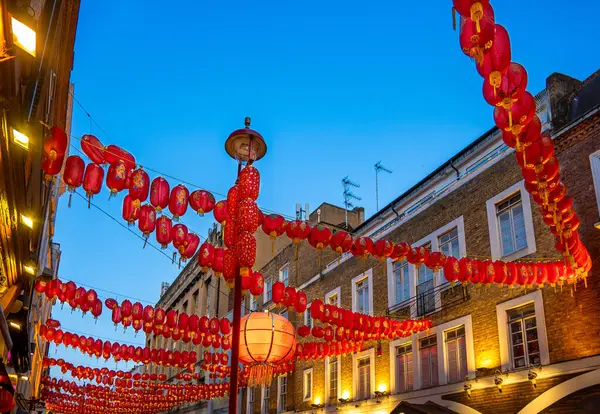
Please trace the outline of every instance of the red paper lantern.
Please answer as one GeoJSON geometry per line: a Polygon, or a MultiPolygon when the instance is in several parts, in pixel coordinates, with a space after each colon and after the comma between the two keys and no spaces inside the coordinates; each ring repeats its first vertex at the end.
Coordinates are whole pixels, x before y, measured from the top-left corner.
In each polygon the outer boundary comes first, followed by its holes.
{"type": "Polygon", "coordinates": [[[298,291],[296,294],[296,300],[294,304],[294,308],[295,312],[299,314],[304,312],[307,308],[307,302],[308,304],[306,292],[298,291]]]}
{"type": "Polygon", "coordinates": [[[285,289],[286,287],[284,283],[280,281],[278,281],[273,284],[272,289],[272,301],[276,304],[282,304],[285,298],[285,289]]]}
{"type": "Polygon", "coordinates": [[[172,235],[173,232],[172,227],[172,223],[171,219],[165,216],[160,216],[156,221],[156,239],[163,249],[167,248],[168,244],[173,240],[172,235]]]}
{"type": "Polygon", "coordinates": [[[454,9],[461,15],[474,21],[477,25],[476,32],[480,31],[479,27],[481,19],[485,18],[485,11],[484,6],[489,5],[489,0],[453,0],[454,9]]]}
{"type": "Polygon", "coordinates": [[[489,105],[501,107],[507,110],[511,108],[514,103],[518,101],[525,92],[528,78],[527,73],[524,67],[518,63],[512,62],[506,71],[502,75],[499,86],[492,85],[488,82],[484,82],[483,89],[484,98],[489,105]]]}
{"type": "Polygon", "coordinates": [[[446,280],[452,284],[460,278],[460,271],[458,259],[451,256],[448,256],[446,262],[444,265],[444,271],[443,273],[446,280]]]}
{"type": "Polygon", "coordinates": [[[274,254],[274,246],[275,240],[285,232],[286,221],[281,215],[275,214],[270,214],[263,217],[262,225],[262,229],[265,234],[267,234],[272,241],[272,254],[274,254]]]}
{"type": "Polygon", "coordinates": [[[291,286],[287,286],[285,289],[284,294],[284,300],[283,302],[286,307],[290,310],[295,305],[296,301],[296,290],[295,288],[291,286]]]}
{"type": "Polygon", "coordinates": [[[118,162],[110,165],[109,166],[106,177],[106,184],[109,189],[112,197],[127,187],[128,179],[130,172],[126,167],[126,163],[121,161],[118,162]]]}
{"type": "Polygon", "coordinates": [[[257,205],[253,200],[249,199],[242,199],[239,203],[237,221],[237,230],[240,232],[249,232],[254,234],[260,225],[260,212],[257,205]]]}
{"type": "Polygon", "coordinates": [[[151,233],[155,231],[156,225],[156,213],[154,207],[149,204],[144,204],[140,209],[138,221],[138,228],[142,233],[144,238],[147,239],[151,233]]]}
{"type": "Polygon", "coordinates": [[[484,55],[483,60],[476,65],[478,73],[482,76],[491,87],[495,89],[500,87],[503,75],[509,67],[511,60],[511,52],[509,34],[503,26],[497,24],[495,25],[493,42],[490,49],[484,55]]]}
{"type": "Polygon", "coordinates": [[[223,226],[227,225],[226,224],[227,219],[228,215],[227,201],[226,200],[222,200],[218,202],[217,202],[213,210],[213,213],[215,220],[223,226]]]}
{"type": "Polygon", "coordinates": [[[98,194],[101,190],[102,184],[104,177],[104,170],[98,164],[91,163],[86,166],[84,176],[83,183],[83,187],[86,192],[86,195],[90,198],[94,195],[98,194]]]}
{"type": "Polygon", "coordinates": [[[215,248],[214,251],[214,257],[212,267],[212,269],[215,273],[218,276],[223,273],[224,263],[224,249],[222,248],[215,248]]]}
{"type": "Polygon", "coordinates": [[[226,335],[227,335],[230,333],[231,329],[231,325],[230,321],[226,318],[222,318],[219,323],[220,327],[220,330],[221,334],[226,335]]]}
{"type": "MultiPolygon", "coordinates": [[[[310,306],[310,313],[312,318],[316,320],[321,320],[322,317],[324,312],[324,306],[323,302],[319,299],[313,300],[310,306]]],[[[349,317],[351,323],[353,316],[353,314],[350,310],[350,313],[344,315],[344,321],[347,321],[348,316],[349,317]]]]}
{"type": "Polygon", "coordinates": [[[463,18],[459,37],[461,49],[466,55],[474,59],[477,64],[481,64],[484,58],[485,53],[487,53],[493,44],[494,34],[494,11],[490,4],[482,4],[481,11],[476,15],[480,16],[477,20],[473,20],[468,17],[463,18]]]}
{"type": "Polygon", "coordinates": [[[418,247],[410,249],[407,255],[408,262],[415,265],[418,271],[421,265],[428,261],[429,252],[428,249],[423,246],[418,247]]]}
{"type": "Polygon", "coordinates": [[[374,244],[372,254],[380,261],[385,262],[387,258],[391,256],[393,252],[394,246],[390,241],[383,239],[378,239],[374,244]]]}
{"type": "Polygon", "coordinates": [[[79,156],[73,155],[67,158],[62,176],[63,182],[67,184],[69,192],[74,192],[76,188],[80,187],[83,182],[83,178],[85,170],[85,163],[79,156]]]}
{"type": "Polygon", "coordinates": [[[465,283],[471,281],[473,274],[473,268],[472,264],[471,259],[465,257],[458,260],[459,268],[459,274],[458,281],[465,283]]]}
{"type": "Polygon", "coordinates": [[[169,183],[162,177],[156,177],[152,182],[150,190],[150,203],[156,210],[156,211],[160,212],[169,205],[170,189],[169,183]]]}
{"type": "Polygon", "coordinates": [[[371,238],[367,237],[361,237],[356,239],[355,239],[352,245],[351,250],[352,254],[355,256],[361,257],[363,260],[367,258],[368,255],[372,253],[373,249],[373,242],[371,238]]]}
{"type": "Polygon", "coordinates": [[[186,240],[183,247],[183,251],[180,247],[179,251],[182,259],[184,261],[191,258],[195,253],[197,249],[200,242],[200,239],[198,235],[194,233],[187,233],[186,240]]]}
{"type": "Polygon", "coordinates": [[[308,237],[308,241],[311,246],[320,251],[329,245],[332,237],[332,233],[330,229],[321,225],[317,225],[310,230],[308,237]]]}
{"type": "Polygon", "coordinates": [[[180,216],[183,216],[187,210],[188,204],[189,191],[184,185],[180,184],[171,190],[169,201],[169,210],[173,215],[173,219],[178,220],[180,216]]]}
{"type": "Polygon", "coordinates": [[[353,243],[353,239],[351,235],[344,231],[337,231],[332,237],[330,241],[330,247],[340,255],[350,250],[353,243]]]}
{"type": "Polygon", "coordinates": [[[286,226],[286,233],[288,237],[292,240],[295,245],[298,245],[301,241],[306,239],[310,233],[311,229],[310,225],[304,221],[300,220],[296,220],[289,222],[286,226]]]}
{"type": "Polygon", "coordinates": [[[93,135],[87,134],[82,136],[80,144],[83,152],[90,158],[92,162],[98,164],[102,164],[106,163],[105,157],[104,153],[105,149],[103,145],[98,138],[93,135]]]}
{"type": "Polygon", "coordinates": [[[141,209],[139,200],[135,200],[130,197],[130,195],[126,195],[123,201],[122,212],[122,216],[124,220],[128,222],[129,225],[133,225],[138,218],[139,218],[141,209]]]}
{"type": "Polygon", "coordinates": [[[186,225],[180,223],[173,226],[171,232],[172,241],[173,245],[179,252],[181,248],[185,249],[185,245],[187,238],[188,233],[188,229],[186,225]]]}
{"type": "Polygon", "coordinates": [[[189,200],[189,204],[192,209],[202,216],[206,213],[210,212],[214,209],[215,205],[215,199],[213,195],[209,192],[204,190],[196,190],[191,193],[189,200]]]}
{"type": "Polygon", "coordinates": [[[234,249],[225,249],[223,259],[223,276],[226,282],[231,289],[234,286],[235,282],[237,267],[237,260],[236,255],[234,249]]]}
{"type": "Polygon", "coordinates": [[[248,232],[243,232],[238,235],[236,246],[236,252],[242,278],[246,278],[251,277],[250,271],[255,262],[256,256],[256,240],[252,233],[248,232]]]}
{"type": "Polygon", "coordinates": [[[49,134],[45,139],[43,144],[42,161],[41,165],[42,169],[48,176],[52,176],[58,174],[61,170],[68,144],[67,134],[60,128],[55,126],[51,128],[49,134]]]}
{"type": "Polygon", "coordinates": [[[258,272],[253,272],[252,281],[252,283],[250,287],[250,292],[253,296],[257,296],[262,294],[264,290],[264,278],[262,274],[258,272]]]}
{"type": "Polygon", "coordinates": [[[212,267],[214,257],[215,247],[207,241],[200,246],[200,252],[198,256],[198,262],[201,267],[203,272],[205,272],[212,267]]]}
{"type": "Polygon", "coordinates": [[[507,109],[500,107],[496,107],[494,111],[494,120],[499,129],[503,131],[511,131],[515,136],[519,136],[526,126],[534,118],[536,111],[536,106],[534,97],[528,92],[524,92],[522,96],[507,109]]]}
{"type": "Polygon", "coordinates": [[[129,195],[132,199],[137,200],[140,202],[144,202],[148,197],[149,192],[150,180],[148,175],[143,169],[139,168],[139,169],[133,171],[130,175],[129,191],[129,195]]]}
{"type": "Polygon", "coordinates": [[[251,164],[247,164],[242,170],[239,175],[238,180],[238,184],[240,192],[240,199],[249,199],[254,201],[258,198],[259,194],[260,186],[260,175],[257,169],[251,164]]]}
{"type": "Polygon", "coordinates": [[[307,326],[305,325],[303,325],[299,327],[297,331],[298,335],[302,337],[306,337],[311,334],[310,333],[311,329],[307,326]]]}

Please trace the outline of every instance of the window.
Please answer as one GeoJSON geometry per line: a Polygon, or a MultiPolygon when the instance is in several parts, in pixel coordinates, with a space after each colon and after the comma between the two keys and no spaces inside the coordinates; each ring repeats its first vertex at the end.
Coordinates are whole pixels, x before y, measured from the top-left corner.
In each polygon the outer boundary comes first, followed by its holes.
{"type": "Polygon", "coordinates": [[[486,201],[492,259],[514,260],[536,252],[536,248],[530,197],[524,186],[524,182],[520,181],[506,190],[486,201]]]}
{"type": "Polygon", "coordinates": [[[278,412],[283,412],[287,410],[287,391],[288,379],[287,374],[286,376],[282,376],[278,378],[279,391],[278,412]]]}
{"type": "Polygon", "coordinates": [[[192,305],[191,312],[192,314],[196,314],[198,307],[198,302],[199,290],[197,290],[193,293],[192,298],[192,305]]]}
{"type": "MultiPolygon", "coordinates": [[[[434,274],[433,270],[424,265],[420,265],[418,273],[419,277],[418,277],[416,289],[417,301],[417,312],[419,317],[435,310],[434,278],[434,274]]],[[[431,244],[422,246],[429,250],[431,249],[431,244]]]]}
{"type": "Polygon", "coordinates": [[[313,320],[310,314],[310,303],[307,307],[307,308],[304,313],[304,324],[310,328],[311,330],[313,326],[313,320]]]}
{"type": "Polygon", "coordinates": [[[448,373],[448,383],[462,382],[467,375],[466,343],[465,329],[464,325],[444,332],[447,357],[448,373]]]}
{"type": "Polygon", "coordinates": [[[600,151],[598,151],[593,153],[589,156],[592,175],[597,203],[599,212],[600,212],[600,151]]]}
{"type": "Polygon", "coordinates": [[[369,269],[364,273],[352,279],[352,310],[355,312],[373,315],[373,282],[372,269],[369,269]]]}
{"type": "Polygon", "coordinates": [[[272,301],[272,293],[273,279],[268,277],[265,281],[264,286],[264,292],[263,303],[267,303],[272,301]]]}
{"type": "Polygon", "coordinates": [[[413,387],[412,358],[412,344],[410,343],[396,347],[396,383],[398,392],[401,393],[412,391],[413,387]]]}
{"type": "Polygon", "coordinates": [[[249,310],[252,311],[256,311],[258,307],[258,302],[255,295],[249,295],[249,310]]]}
{"type": "Polygon", "coordinates": [[[516,194],[496,205],[497,214],[497,218],[499,229],[502,256],[508,256],[526,247],[527,245],[524,216],[520,192],[516,194]]]}
{"type": "Polygon", "coordinates": [[[327,368],[328,372],[328,392],[329,400],[335,402],[337,401],[339,384],[338,383],[338,369],[339,371],[338,363],[338,359],[335,357],[330,357],[327,368]]]}
{"type": "Polygon", "coordinates": [[[181,309],[181,312],[186,313],[188,312],[188,301],[185,301],[181,309]]]}
{"type": "Polygon", "coordinates": [[[288,286],[289,280],[289,265],[286,264],[286,265],[282,267],[279,271],[279,281],[283,282],[286,287],[288,286]]]}
{"type": "Polygon", "coordinates": [[[437,338],[435,334],[426,338],[420,340],[421,373],[422,381],[422,388],[433,387],[439,385],[437,357],[437,338]]]}
{"type": "Polygon", "coordinates": [[[303,401],[311,401],[312,399],[312,389],[313,383],[312,379],[313,371],[311,367],[310,369],[308,369],[304,370],[303,375],[303,401]]]}
{"type": "Polygon", "coordinates": [[[263,401],[262,408],[261,410],[263,414],[267,414],[269,411],[270,388],[271,387],[265,386],[264,385],[263,390],[263,401]]]}
{"type": "Polygon", "coordinates": [[[396,261],[392,263],[393,269],[395,300],[395,304],[398,304],[409,299],[410,298],[409,283],[409,271],[408,262],[405,260],[401,261],[396,261]]]}
{"type": "Polygon", "coordinates": [[[335,292],[328,295],[327,294],[326,300],[326,304],[334,305],[335,306],[339,306],[339,296],[338,292],[335,292]]]}
{"type": "Polygon", "coordinates": [[[534,303],[529,304],[507,311],[510,336],[510,348],[512,364],[515,369],[528,367],[533,364],[541,364],[540,347],[538,339],[538,334],[534,303]]]}
{"type": "Polygon", "coordinates": [[[357,364],[358,376],[358,380],[357,399],[361,400],[370,398],[371,394],[371,360],[369,356],[358,359],[357,364]]]}
{"type": "Polygon", "coordinates": [[[248,390],[247,414],[252,414],[253,412],[254,405],[255,401],[255,390],[253,387],[249,387],[248,390]]]}
{"type": "Polygon", "coordinates": [[[452,256],[458,258],[460,257],[459,242],[458,234],[458,230],[456,227],[451,230],[438,237],[439,251],[443,253],[447,256],[452,256]]]}

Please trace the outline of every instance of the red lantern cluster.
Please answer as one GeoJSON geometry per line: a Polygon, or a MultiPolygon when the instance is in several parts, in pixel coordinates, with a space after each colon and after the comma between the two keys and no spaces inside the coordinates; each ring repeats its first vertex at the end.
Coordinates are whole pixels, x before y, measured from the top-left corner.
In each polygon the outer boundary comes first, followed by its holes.
{"type": "Polygon", "coordinates": [[[572,205],[565,186],[561,181],[559,163],[554,156],[554,146],[551,138],[541,134],[542,124],[536,113],[535,99],[527,90],[527,73],[524,67],[511,61],[510,39],[505,28],[495,23],[493,10],[488,1],[454,0],[455,9],[462,15],[464,24],[461,29],[461,46],[465,52],[463,38],[469,38],[471,42],[476,41],[480,49],[476,57],[477,71],[484,78],[483,93],[485,100],[494,107],[494,120],[497,126],[502,131],[504,143],[516,150],[517,161],[521,167],[526,189],[539,206],[545,222],[556,237],[556,249],[562,253],[566,264],[570,269],[571,279],[584,278],[584,283],[592,265],[590,255],[578,236],[579,219],[572,210],[572,205]]]}
{"type": "Polygon", "coordinates": [[[34,284],[35,291],[39,294],[44,294],[50,302],[55,298],[62,303],[68,303],[73,310],[79,309],[85,314],[90,310],[95,319],[102,314],[102,303],[94,289],[86,289],[82,287],[78,287],[74,282],[70,281],[65,283],[58,279],[54,279],[47,281],[39,277],[34,284]]]}

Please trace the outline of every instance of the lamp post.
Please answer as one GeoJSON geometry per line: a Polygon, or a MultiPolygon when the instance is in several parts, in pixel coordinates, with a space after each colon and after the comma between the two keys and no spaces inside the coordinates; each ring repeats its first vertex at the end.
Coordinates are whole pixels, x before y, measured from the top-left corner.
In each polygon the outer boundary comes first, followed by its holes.
{"type": "MultiPolygon", "coordinates": [[[[244,162],[251,163],[263,157],[266,153],[267,148],[263,137],[257,132],[250,128],[251,118],[245,117],[245,128],[239,129],[230,134],[225,143],[225,149],[228,154],[238,162],[238,177],[244,162]]],[[[234,298],[232,340],[231,353],[231,369],[229,391],[229,413],[235,413],[237,409],[238,393],[238,389],[240,330],[242,297],[241,274],[237,265],[234,288],[234,298]]]]}

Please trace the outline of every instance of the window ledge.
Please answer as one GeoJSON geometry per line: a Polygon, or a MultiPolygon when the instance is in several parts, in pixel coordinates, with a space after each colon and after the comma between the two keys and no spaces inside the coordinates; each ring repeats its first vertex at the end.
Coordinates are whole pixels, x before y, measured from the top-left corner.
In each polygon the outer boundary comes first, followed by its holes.
{"type": "Polygon", "coordinates": [[[531,254],[535,253],[536,251],[534,248],[530,249],[529,246],[525,246],[519,250],[514,252],[511,254],[504,256],[500,257],[500,260],[507,262],[513,261],[524,257],[531,254]]]}

